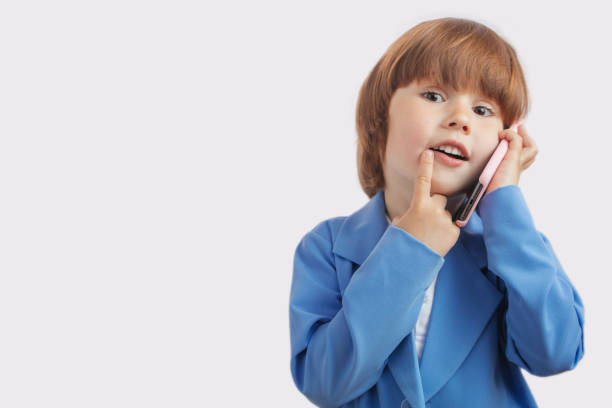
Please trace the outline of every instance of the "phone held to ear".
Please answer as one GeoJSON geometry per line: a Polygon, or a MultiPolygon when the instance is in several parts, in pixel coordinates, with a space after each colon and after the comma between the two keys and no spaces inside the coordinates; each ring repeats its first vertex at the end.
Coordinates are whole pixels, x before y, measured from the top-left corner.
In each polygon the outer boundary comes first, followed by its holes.
{"type": "MultiPolygon", "coordinates": [[[[497,169],[505,156],[508,149],[508,143],[506,139],[502,139],[499,143],[480,176],[476,184],[469,194],[466,195],[463,202],[455,212],[453,218],[453,222],[460,227],[465,226],[468,222],[471,215],[477,206],[479,201],[484,194],[497,169]]],[[[521,122],[520,121],[511,126],[512,131],[518,132],[518,126],[521,122]]]]}

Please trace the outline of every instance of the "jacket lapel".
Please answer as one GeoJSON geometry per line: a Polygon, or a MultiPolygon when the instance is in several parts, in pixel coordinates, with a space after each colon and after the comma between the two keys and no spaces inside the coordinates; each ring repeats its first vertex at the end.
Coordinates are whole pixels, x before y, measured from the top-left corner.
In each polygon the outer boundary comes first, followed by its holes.
{"type": "Polygon", "coordinates": [[[447,253],[444,264],[439,273],[436,285],[433,305],[420,364],[424,394],[426,402],[447,383],[468,355],[501,301],[503,296],[483,274],[460,240],[458,240],[454,247],[447,253]]]}
{"type": "MultiPolygon", "coordinates": [[[[398,386],[412,407],[425,407],[425,399],[422,382],[422,377],[419,370],[417,353],[414,338],[414,328],[409,335],[405,337],[391,354],[388,360],[387,365],[398,386]]],[[[420,297],[420,303],[422,303],[424,295],[420,297]]]]}
{"type": "MultiPolygon", "coordinates": [[[[414,330],[402,340],[388,358],[388,367],[400,389],[413,406],[423,406],[452,376],[467,356],[501,300],[503,296],[481,272],[481,268],[486,266],[486,255],[482,237],[482,223],[478,213],[474,210],[468,224],[462,228],[459,240],[445,256],[445,262],[439,273],[426,340],[419,366],[414,340],[414,330]]],[[[332,251],[360,266],[373,249],[389,225],[385,215],[384,195],[382,189],[360,209],[345,219],[340,226],[332,251]]],[[[349,283],[341,281],[341,291],[349,283]]],[[[419,299],[419,305],[423,302],[424,292],[419,299]]]]}
{"type": "MultiPolygon", "coordinates": [[[[381,190],[369,200],[367,204],[344,220],[338,231],[338,235],[334,243],[333,252],[349,260],[358,266],[363,263],[378,242],[389,225],[385,215],[385,206],[383,190],[381,190]]],[[[410,406],[419,407],[424,406],[423,392],[414,339],[414,329],[410,334],[406,336],[389,356],[387,365],[398,386],[409,402],[410,406]]],[[[342,293],[350,279],[350,275],[340,279],[342,293]]],[[[418,302],[422,304],[425,293],[423,292],[418,302]]],[[[419,311],[415,310],[414,320],[416,321],[419,311]]]]}

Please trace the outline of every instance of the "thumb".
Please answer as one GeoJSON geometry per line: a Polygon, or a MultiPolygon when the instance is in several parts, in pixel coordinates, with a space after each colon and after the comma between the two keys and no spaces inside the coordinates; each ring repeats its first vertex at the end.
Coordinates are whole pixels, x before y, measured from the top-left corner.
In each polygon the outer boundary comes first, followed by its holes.
{"type": "Polygon", "coordinates": [[[417,175],[415,182],[412,200],[421,200],[430,198],[431,181],[433,169],[433,151],[426,149],[420,156],[420,160],[417,175]]]}

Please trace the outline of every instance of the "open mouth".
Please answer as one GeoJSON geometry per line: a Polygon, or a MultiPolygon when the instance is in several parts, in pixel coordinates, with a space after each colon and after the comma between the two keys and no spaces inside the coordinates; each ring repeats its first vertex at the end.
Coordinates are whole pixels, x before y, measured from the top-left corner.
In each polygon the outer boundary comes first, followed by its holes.
{"type": "Polygon", "coordinates": [[[452,154],[453,153],[448,153],[443,150],[435,148],[431,148],[430,150],[437,151],[442,153],[448,156],[459,160],[466,161],[467,161],[467,159],[460,155],[452,154]]]}

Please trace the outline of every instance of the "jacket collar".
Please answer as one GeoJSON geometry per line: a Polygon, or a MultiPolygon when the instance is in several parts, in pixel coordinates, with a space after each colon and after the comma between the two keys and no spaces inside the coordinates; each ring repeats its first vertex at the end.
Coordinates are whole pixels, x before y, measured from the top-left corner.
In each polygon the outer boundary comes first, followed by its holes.
{"type": "Polygon", "coordinates": [[[384,191],[380,190],[361,208],[345,219],[338,232],[338,234],[333,246],[333,252],[360,265],[365,260],[388,226],[385,213],[384,191]]]}
{"type": "MultiPolygon", "coordinates": [[[[333,252],[360,265],[367,257],[389,225],[386,218],[384,193],[381,189],[362,207],[345,219],[340,228],[333,246],[333,252]]],[[[460,234],[460,240],[472,256],[480,270],[487,265],[486,252],[482,239],[483,225],[480,216],[480,207],[478,206],[472,214],[467,225],[462,228],[460,234]]]]}
{"type": "MultiPolygon", "coordinates": [[[[504,296],[480,271],[487,265],[486,250],[482,237],[483,225],[477,208],[472,214],[467,225],[461,229],[460,236],[453,248],[444,256],[445,261],[438,275],[429,325],[420,363],[417,357],[414,342],[414,330],[406,336],[389,357],[388,366],[401,390],[415,407],[428,400],[446,384],[466,358],[504,296]]],[[[339,229],[333,248],[333,252],[359,265],[367,258],[389,225],[385,213],[384,191],[380,190],[362,207],[344,220],[339,229]]],[[[419,299],[419,303],[423,302],[424,292],[419,299]]]]}

